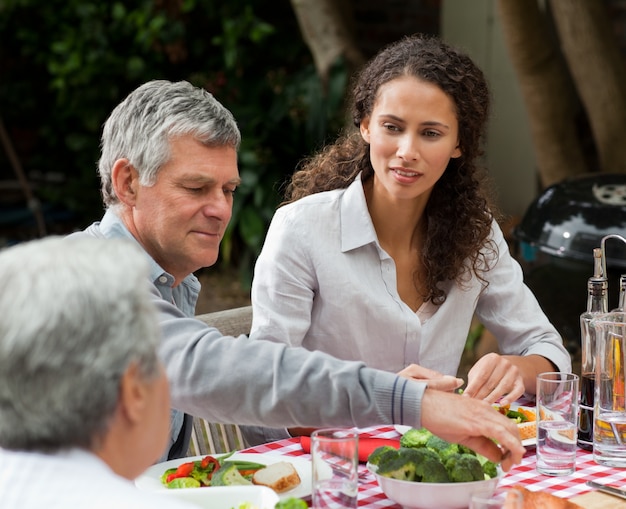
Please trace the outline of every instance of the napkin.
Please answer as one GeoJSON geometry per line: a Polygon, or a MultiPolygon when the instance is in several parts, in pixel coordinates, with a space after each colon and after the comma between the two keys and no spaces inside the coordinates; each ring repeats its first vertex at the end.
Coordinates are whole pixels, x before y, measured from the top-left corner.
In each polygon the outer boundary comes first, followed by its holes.
{"type": "MultiPolygon", "coordinates": [[[[359,437],[358,454],[359,462],[365,463],[370,455],[376,448],[387,445],[398,449],[400,445],[399,439],[368,438],[359,437]]],[[[301,446],[304,452],[309,453],[311,448],[311,441],[310,436],[301,436],[300,439],[301,446]]]]}

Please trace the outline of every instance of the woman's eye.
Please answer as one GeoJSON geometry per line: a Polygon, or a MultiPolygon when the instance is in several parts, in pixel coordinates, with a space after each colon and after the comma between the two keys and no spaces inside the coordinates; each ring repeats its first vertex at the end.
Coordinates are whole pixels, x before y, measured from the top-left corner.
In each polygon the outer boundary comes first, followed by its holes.
{"type": "Polygon", "coordinates": [[[426,130],[428,131],[424,131],[424,136],[429,137],[438,137],[439,135],[440,134],[436,131],[430,130],[426,130]]]}
{"type": "Polygon", "coordinates": [[[384,125],[383,123],[383,128],[390,131],[399,131],[399,129],[396,125],[385,123],[384,125]]]}

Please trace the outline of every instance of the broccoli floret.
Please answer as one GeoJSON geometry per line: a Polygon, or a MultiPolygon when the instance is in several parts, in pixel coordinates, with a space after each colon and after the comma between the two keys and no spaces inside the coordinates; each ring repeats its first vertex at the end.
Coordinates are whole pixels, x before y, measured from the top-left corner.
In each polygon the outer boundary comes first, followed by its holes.
{"type": "Polygon", "coordinates": [[[485,457],[477,453],[476,456],[479,461],[481,465],[486,478],[495,478],[498,474],[497,468],[497,464],[489,460],[485,457]]]}
{"type": "Polygon", "coordinates": [[[378,466],[378,474],[384,476],[406,481],[429,482],[449,482],[447,471],[436,453],[425,448],[400,448],[395,458],[385,456],[378,466]]]}
{"type": "Polygon", "coordinates": [[[459,454],[450,456],[445,463],[445,467],[452,482],[467,482],[484,480],[485,476],[483,469],[478,459],[475,455],[467,454],[459,454]]]}
{"type": "Polygon", "coordinates": [[[414,462],[398,456],[398,457],[391,459],[379,464],[377,473],[382,476],[405,481],[415,481],[415,471],[416,465],[414,462]]]}
{"type": "Polygon", "coordinates": [[[437,451],[440,458],[445,465],[448,458],[454,455],[462,453],[460,446],[457,444],[452,443],[448,443],[446,447],[438,451],[437,451]]]}
{"type": "Polygon", "coordinates": [[[498,473],[497,468],[497,464],[493,462],[489,461],[488,461],[482,465],[483,471],[486,478],[490,478],[491,479],[497,477],[498,473]]]}
{"type": "Polygon", "coordinates": [[[401,437],[400,442],[400,447],[410,448],[414,448],[425,447],[427,442],[433,435],[430,431],[424,428],[419,429],[411,428],[401,437]]]}
{"type": "Polygon", "coordinates": [[[426,447],[431,450],[437,453],[446,449],[451,445],[450,443],[433,434],[426,442],[426,447]]]}
{"type": "Polygon", "coordinates": [[[275,509],[308,509],[308,505],[304,500],[297,498],[292,497],[287,499],[279,501],[275,506],[275,509]]]}
{"type": "Polygon", "coordinates": [[[390,445],[386,445],[377,448],[369,455],[367,460],[370,464],[374,465],[378,465],[382,459],[386,457],[386,456],[393,457],[397,456],[398,450],[390,445]],[[392,454],[394,456],[388,456],[392,454]]]}
{"type": "Polygon", "coordinates": [[[435,459],[431,458],[420,465],[416,470],[416,478],[426,483],[446,483],[450,482],[449,474],[440,459],[435,459]]]}
{"type": "Polygon", "coordinates": [[[468,454],[472,455],[477,456],[476,452],[464,445],[460,444],[458,445],[459,449],[459,453],[464,454],[468,454]]]}

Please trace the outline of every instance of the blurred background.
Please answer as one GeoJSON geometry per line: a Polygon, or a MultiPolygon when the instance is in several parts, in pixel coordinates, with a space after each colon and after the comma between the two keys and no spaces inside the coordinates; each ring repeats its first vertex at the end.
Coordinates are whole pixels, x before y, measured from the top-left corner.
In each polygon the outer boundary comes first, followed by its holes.
{"type": "MultiPolygon", "coordinates": [[[[574,348],[579,340],[577,323],[586,301],[586,278],[591,275],[591,250],[585,246],[580,257],[559,232],[556,247],[545,239],[560,227],[551,210],[535,210],[545,193],[581,177],[591,190],[598,175],[611,175],[605,184],[626,196],[626,145],[623,134],[626,127],[626,0],[331,0],[100,0],[0,0],[0,248],[33,238],[81,229],[100,218],[103,212],[96,170],[101,126],[110,112],[133,88],[150,79],[187,80],[212,92],[236,117],[244,137],[238,160],[243,183],[237,192],[233,216],[218,264],[197,274],[208,281],[198,313],[247,302],[253,267],[271,217],[281,199],[281,188],[301,158],[333,139],[346,122],[344,100],[351,74],[384,45],[415,32],[437,35],[467,51],[485,71],[491,85],[494,102],[484,160],[493,180],[504,229],[532,287],[549,315],[574,348]]],[[[583,224],[581,234],[594,246],[605,232],[626,233],[624,202],[599,205],[602,226],[583,224]]],[[[581,194],[574,199],[575,211],[590,206],[581,194]]]]}

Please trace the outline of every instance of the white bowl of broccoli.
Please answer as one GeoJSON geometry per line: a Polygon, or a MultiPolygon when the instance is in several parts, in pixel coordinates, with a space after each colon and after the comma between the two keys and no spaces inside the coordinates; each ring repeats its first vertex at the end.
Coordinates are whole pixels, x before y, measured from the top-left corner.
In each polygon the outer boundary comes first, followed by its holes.
{"type": "Polygon", "coordinates": [[[468,507],[472,493],[495,490],[503,473],[500,467],[462,445],[448,443],[424,429],[411,429],[404,434],[400,442],[400,450],[385,445],[375,450],[368,459],[368,468],[376,477],[379,485],[387,497],[406,509],[464,509],[468,507]]]}

